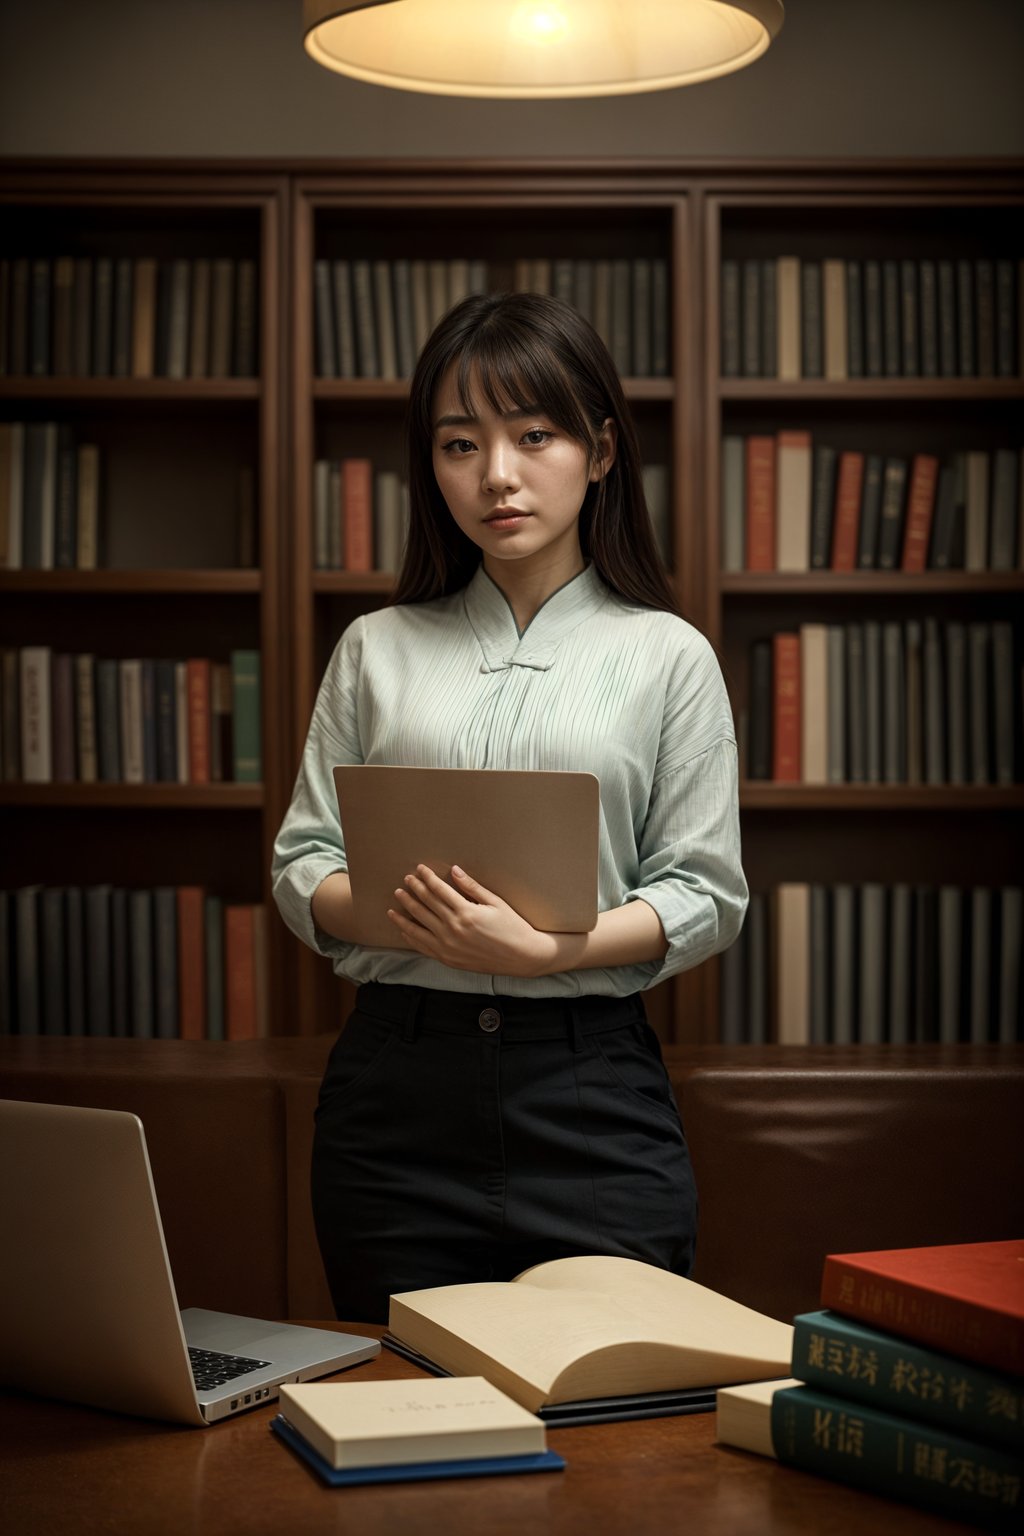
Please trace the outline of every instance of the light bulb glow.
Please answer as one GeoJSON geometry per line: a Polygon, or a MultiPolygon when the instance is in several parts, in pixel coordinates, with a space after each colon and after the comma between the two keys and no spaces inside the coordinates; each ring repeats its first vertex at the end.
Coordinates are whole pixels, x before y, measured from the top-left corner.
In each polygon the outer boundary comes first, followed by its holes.
{"type": "Polygon", "coordinates": [[[529,0],[515,9],[510,22],[510,32],[535,43],[560,42],[565,41],[569,25],[566,17],[559,7],[541,0],[529,0]]]}

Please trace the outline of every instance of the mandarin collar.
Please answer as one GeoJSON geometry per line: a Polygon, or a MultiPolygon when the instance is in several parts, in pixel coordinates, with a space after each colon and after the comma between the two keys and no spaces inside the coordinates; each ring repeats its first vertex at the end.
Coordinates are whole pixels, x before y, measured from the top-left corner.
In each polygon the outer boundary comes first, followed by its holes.
{"type": "Polygon", "coordinates": [[[560,642],[583,621],[598,612],[608,600],[610,592],[591,563],[546,599],[520,636],[509,600],[480,564],[464,591],[465,612],[483,653],[482,672],[502,671],[512,666],[523,666],[538,670],[547,670],[553,665],[560,642]]]}

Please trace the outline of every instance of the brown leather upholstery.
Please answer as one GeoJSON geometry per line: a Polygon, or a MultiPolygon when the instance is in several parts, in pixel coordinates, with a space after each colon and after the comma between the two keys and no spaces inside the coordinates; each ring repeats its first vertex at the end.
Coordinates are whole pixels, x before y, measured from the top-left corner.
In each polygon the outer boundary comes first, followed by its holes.
{"type": "Polygon", "coordinates": [[[827,1253],[1008,1238],[1024,1234],[1024,1066],[1020,1050],[915,1047],[901,1050],[857,1047],[814,1052],[780,1047],[686,1073],[679,1095],[697,1178],[701,1216],[694,1279],[785,1321],[817,1306],[823,1261],[827,1253]]]}
{"type": "MultiPolygon", "coordinates": [[[[784,1319],[816,1306],[822,1259],[831,1251],[1021,1236],[1024,1223],[1024,1047],[803,1048],[799,1047],[670,1049],[665,1058],[681,1107],[698,1181],[700,1218],[695,1278],[750,1305],[784,1319]]],[[[330,1317],[331,1311],[310,1214],[308,1174],[317,1088],[331,1039],[322,1037],[223,1044],[89,1040],[0,1040],[0,1096],[130,1109],[143,1119],[180,1302],[271,1317],[330,1317]]]]}

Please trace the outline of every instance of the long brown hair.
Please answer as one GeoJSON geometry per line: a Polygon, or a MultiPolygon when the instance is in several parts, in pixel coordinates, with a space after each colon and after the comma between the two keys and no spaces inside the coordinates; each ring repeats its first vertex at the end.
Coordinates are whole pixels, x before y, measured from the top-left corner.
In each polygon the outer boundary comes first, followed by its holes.
{"type": "Polygon", "coordinates": [[[498,413],[513,408],[538,409],[585,448],[593,464],[599,457],[598,435],[608,417],[617,425],[617,451],[609,473],[589,485],[579,516],[581,550],[607,585],[628,600],[650,608],[680,612],[658,555],[645,499],[636,429],[613,361],[596,331],[570,304],[552,297],[519,292],[468,297],[448,311],[426,342],[412,380],[406,433],[411,519],[403,564],[390,600],[394,603],[419,603],[459,590],[469,582],[481,560],[481,550],[460,530],[440,493],[433,470],[433,410],[437,389],[448,368],[457,363],[456,387],[460,406],[468,415],[476,414],[469,390],[474,369],[487,403],[498,413]]]}

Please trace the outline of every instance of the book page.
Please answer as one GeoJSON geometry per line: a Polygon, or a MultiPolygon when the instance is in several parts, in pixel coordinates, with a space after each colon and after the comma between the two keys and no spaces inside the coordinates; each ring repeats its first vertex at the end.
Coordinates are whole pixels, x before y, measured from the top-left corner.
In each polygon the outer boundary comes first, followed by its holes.
{"type": "Polygon", "coordinates": [[[391,1331],[448,1370],[484,1369],[490,1360],[521,1377],[541,1394],[537,1402],[570,1400],[574,1397],[700,1386],[786,1373],[790,1367],[792,1328],[680,1277],[630,1259],[585,1256],[535,1267],[510,1284],[484,1283],[406,1293],[392,1299],[391,1331]],[[593,1370],[581,1364],[590,1356],[593,1370]]]}

